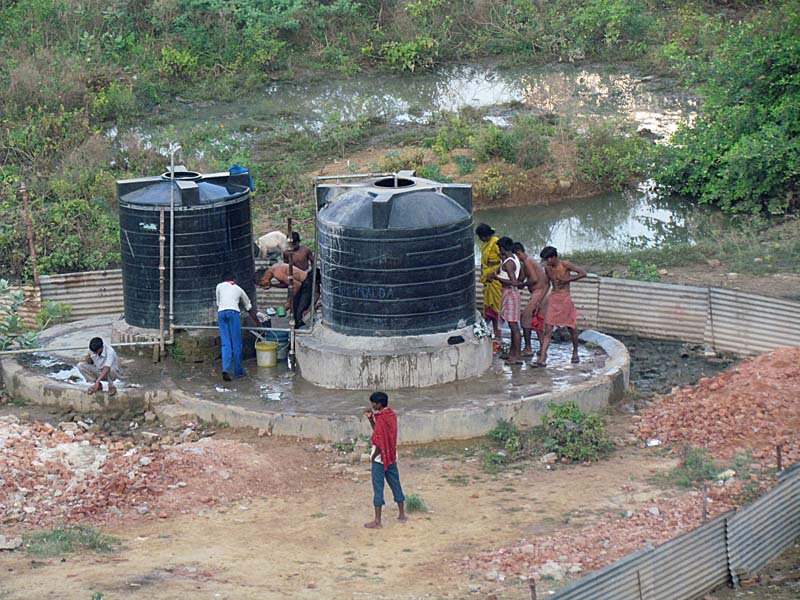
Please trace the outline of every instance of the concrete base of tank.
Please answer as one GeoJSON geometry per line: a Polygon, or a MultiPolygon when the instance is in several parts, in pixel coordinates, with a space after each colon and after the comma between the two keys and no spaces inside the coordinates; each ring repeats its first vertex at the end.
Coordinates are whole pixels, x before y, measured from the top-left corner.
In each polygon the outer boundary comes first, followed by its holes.
{"type": "MultiPolygon", "coordinates": [[[[42,347],[65,349],[41,354],[1,358],[0,369],[7,393],[19,402],[72,410],[90,415],[152,410],[166,426],[179,427],[187,421],[200,419],[240,427],[253,427],[274,435],[337,441],[368,435],[371,429],[361,414],[368,401],[365,392],[332,391],[314,386],[283,367],[259,368],[249,362],[250,376],[223,384],[215,365],[163,363],[153,364],[147,347],[140,350],[138,355],[122,357],[123,381],[118,383],[118,393],[110,398],[106,393],[86,394],[89,383],[71,378],[74,364],[84,355],[88,339],[96,335],[109,340],[112,322],[108,316],[50,327],[41,337],[42,347]],[[293,389],[289,398],[271,399],[282,385],[293,389]]],[[[438,388],[392,391],[389,401],[401,418],[400,443],[424,443],[449,439],[462,439],[484,435],[502,418],[523,427],[538,425],[548,402],[574,401],[583,409],[595,413],[623,395],[628,385],[629,355],[623,344],[607,335],[585,330],[581,335],[581,365],[569,365],[570,345],[553,344],[549,369],[509,368],[496,361],[486,374],[468,381],[446,384],[438,388]]]]}
{"type": "Polygon", "coordinates": [[[444,333],[410,336],[370,337],[343,335],[318,322],[311,334],[296,336],[296,357],[301,376],[308,381],[324,388],[355,390],[418,388],[459,381],[481,375],[489,368],[492,362],[491,339],[475,337],[472,325],[444,333]]]}

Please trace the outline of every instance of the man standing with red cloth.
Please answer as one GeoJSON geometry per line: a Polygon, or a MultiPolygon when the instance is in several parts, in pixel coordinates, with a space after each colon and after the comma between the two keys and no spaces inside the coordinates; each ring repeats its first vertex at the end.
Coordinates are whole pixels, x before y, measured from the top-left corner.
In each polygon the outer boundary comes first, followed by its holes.
{"type": "Polygon", "coordinates": [[[397,437],[398,429],[397,414],[388,405],[388,395],[382,392],[375,392],[369,397],[373,408],[365,410],[365,415],[369,420],[373,430],[371,460],[375,519],[365,524],[366,528],[374,529],[382,527],[381,518],[382,508],[384,504],[384,493],[385,481],[388,483],[399,509],[398,519],[402,522],[407,520],[404,507],[404,497],[397,467],[397,437]]]}

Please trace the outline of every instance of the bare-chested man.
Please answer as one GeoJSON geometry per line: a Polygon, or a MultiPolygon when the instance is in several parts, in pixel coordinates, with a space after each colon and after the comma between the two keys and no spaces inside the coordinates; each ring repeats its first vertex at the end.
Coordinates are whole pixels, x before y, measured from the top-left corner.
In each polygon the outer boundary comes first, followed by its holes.
{"type": "MultiPolygon", "coordinates": [[[[311,249],[301,244],[301,239],[298,232],[292,232],[291,253],[291,261],[295,267],[305,272],[309,272],[314,262],[314,255],[311,249]]],[[[284,262],[289,262],[289,252],[288,250],[283,253],[284,262]]]]}
{"type": "MultiPolygon", "coordinates": [[[[305,324],[302,318],[303,314],[310,308],[312,296],[311,274],[294,267],[292,274],[294,282],[291,306],[296,328],[300,328],[305,324]]],[[[257,285],[266,289],[271,287],[284,288],[289,288],[289,265],[285,263],[277,263],[268,269],[257,269],[255,276],[257,285]],[[273,278],[278,283],[272,284],[273,278]]],[[[290,304],[287,299],[287,310],[290,304]]]]}
{"type": "Polygon", "coordinates": [[[556,248],[547,245],[540,253],[548,279],[552,286],[545,322],[545,331],[538,361],[531,365],[535,367],[546,367],[547,353],[554,327],[567,327],[570,333],[573,347],[572,363],[579,363],[578,350],[577,311],[570,295],[570,283],[581,279],[587,276],[587,272],[568,261],[559,259],[556,248]]]}
{"type": "Polygon", "coordinates": [[[524,345],[522,357],[533,357],[533,352],[531,338],[531,331],[535,330],[541,349],[544,326],[544,315],[547,306],[549,287],[549,283],[543,267],[532,257],[526,254],[524,246],[516,241],[511,249],[523,265],[523,281],[519,284],[520,288],[527,287],[531,295],[529,300],[522,314],[522,325],[524,345]]]}

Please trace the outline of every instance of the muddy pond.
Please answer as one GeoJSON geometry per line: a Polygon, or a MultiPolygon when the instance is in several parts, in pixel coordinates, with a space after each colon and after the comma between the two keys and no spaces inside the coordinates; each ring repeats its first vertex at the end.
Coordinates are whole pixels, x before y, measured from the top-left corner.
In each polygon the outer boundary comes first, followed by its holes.
{"type": "MultiPolygon", "coordinates": [[[[129,132],[160,148],[177,132],[203,138],[205,150],[186,148],[180,158],[189,164],[205,152],[235,156],[240,148],[255,144],[276,130],[318,130],[326,124],[363,118],[377,119],[401,127],[433,121],[438,114],[473,107],[486,111],[486,119],[503,126],[519,113],[553,113],[581,118],[621,117],[635,122],[638,130],[649,130],[656,138],[667,139],[682,118],[693,118],[699,99],[679,89],[672,81],[657,78],[644,73],[601,65],[502,66],[493,63],[453,65],[413,76],[384,73],[367,73],[348,77],[333,77],[270,83],[261,93],[245,95],[229,102],[192,102],[179,99],[173,108],[129,132]]],[[[632,247],[687,241],[691,237],[685,225],[686,207],[677,202],[657,199],[645,182],[637,189],[548,206],[504,208],[476,212],[475,220],[489,222],[500,232],[522,242],[532,251],[548,243],[565,252],[577,250],[622,250],[632,247]]],[[[119,131],[111,130],[108,137],[122,138],[119,131]]]]}

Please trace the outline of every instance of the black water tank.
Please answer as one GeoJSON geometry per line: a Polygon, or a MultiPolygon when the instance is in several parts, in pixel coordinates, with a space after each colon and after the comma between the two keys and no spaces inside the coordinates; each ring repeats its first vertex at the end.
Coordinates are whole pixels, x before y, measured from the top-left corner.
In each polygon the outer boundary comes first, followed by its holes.
{"type": "Polygon", "coordinates": [[[475,321],[475,277],[470,185],[447,185],[408,176],[377,179],[354,185],[318,187],[317,200],[321,207],[318,220],[322,281],[323,320],[332,330],[351,335],[384,336],[437,333],[448,331],[471,324],[475,321]]]}
{"type": "Polygon", "coordinates": [[[210,324],[216,321],[215,289],[225,271],[230,269],[237,277],[237,282],[255,303],[255,286],[249,180],[249,174],[233,175],[226,172],[202,175],[176,166],[174,184],[168,172],[161,176],[117,181],[119,207],[125,319],[131,325],[153,329],[159,329],[159,232],[160,210],[164,208],[165,243],[165,316],[169,317],[170,191],[172,187],[175,208],[174,269],[174,322],[176,326],[210,324]]]}

